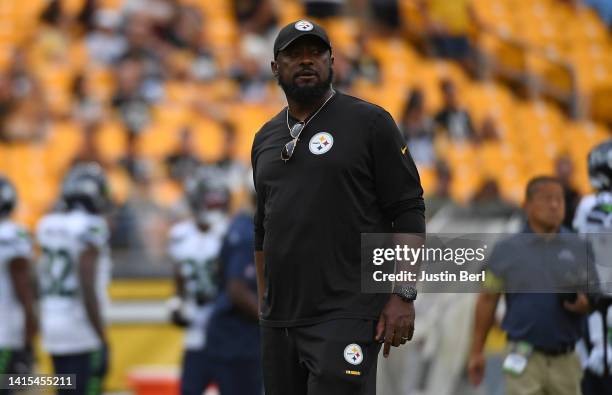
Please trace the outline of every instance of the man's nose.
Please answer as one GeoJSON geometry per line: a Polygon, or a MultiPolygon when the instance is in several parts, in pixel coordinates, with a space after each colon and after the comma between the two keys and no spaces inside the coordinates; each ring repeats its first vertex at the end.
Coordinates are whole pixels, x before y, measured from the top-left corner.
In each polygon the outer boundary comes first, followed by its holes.
{"type": "Polygon", "coordinates": [[[312,64],[313,62],[313,56],[311,52],[307,50],[304,50],[300,52],[299,55],[300,64],[312,64]]]}

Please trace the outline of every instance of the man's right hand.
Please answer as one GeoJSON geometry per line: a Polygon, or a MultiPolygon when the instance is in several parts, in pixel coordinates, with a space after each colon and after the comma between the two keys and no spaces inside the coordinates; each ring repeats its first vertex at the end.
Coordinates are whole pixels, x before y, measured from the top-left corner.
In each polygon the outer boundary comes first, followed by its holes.
{"type": "Polygon", "coordinates": [[[471,385],[478,386],[482,381],[484,376],[485,368],[485,358],[482,352],[476,354],[472,354],[469,359],[468,366],[468,374],[471,385]]]}

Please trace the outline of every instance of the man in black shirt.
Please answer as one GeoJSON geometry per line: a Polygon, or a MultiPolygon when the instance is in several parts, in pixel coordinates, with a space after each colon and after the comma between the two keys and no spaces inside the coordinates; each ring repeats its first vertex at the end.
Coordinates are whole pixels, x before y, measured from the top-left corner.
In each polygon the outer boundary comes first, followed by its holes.
{"type": "Polygon", "coordinates": [[[417,170],[398,129],[390,114],[380,107],[335,91],[331,85],[333,60],[329,39],[322,28],[308,21],[302,20],[283,27],[275,42],[272,70],[287,98],[288,106],[262,127],[255,137],[252,150],[252,161],[257,198],[255,221],[255,249],[261,324],[264,382],[267,395],[375,394],[376,357],[384,340],[384,355],[388,356],[390,345],[398,346],[411,339],[414,329],[414,290],[403,286],[392,295],[361,293],[360,288],[360,234],[390,232],[421,233],[425,231],[423,194],[417,170]]]}

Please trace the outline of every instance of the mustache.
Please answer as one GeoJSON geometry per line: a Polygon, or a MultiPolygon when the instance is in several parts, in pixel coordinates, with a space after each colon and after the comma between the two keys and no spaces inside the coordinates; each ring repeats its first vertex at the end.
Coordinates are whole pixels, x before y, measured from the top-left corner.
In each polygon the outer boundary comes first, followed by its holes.
{"type": "Polygon", "coordinates": [[[297,78],[303,76],[319,76],[319,75],[316,71],[309,68],[305,68],[299,71],[294,74],[294,78],[297,78]]]}

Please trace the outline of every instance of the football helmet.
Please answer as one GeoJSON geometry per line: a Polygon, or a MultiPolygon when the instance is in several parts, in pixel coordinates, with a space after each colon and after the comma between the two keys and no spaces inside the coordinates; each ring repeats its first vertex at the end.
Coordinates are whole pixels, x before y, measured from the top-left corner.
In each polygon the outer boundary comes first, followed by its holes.
{"type": "Polygon", "coordinates": [[[588,156],[588,169],[591,185],[598,191],[608,191],[612,190],[612,139],[600,144],[591,150],[588,156]]]}
{"type": "Polygon", "coordinates": [[[195,174],[187,179],[185,185],[185,193],[188,204],[198,223],[205,224],[208,212],[217,210],[225,212],[229,209],[230,199],[231,198],[229,189],[225,181],[222,176],[222,173],[213,168],[201,167],[195,171],[195,174]]]}
{"type": "Polygon", "coordinates": [[[93,214],[99,214],[106,210],[110,205],[110,200],[108,184],[104,171],[96,162],[91,162],[77,165],[71,169],[63,181],[62,190],[62,198],[68,209],[81,208],[93,214]]]}
{"type": "Polygon", "coordinates": [[[16,205],[17,198],[17,194],[15,189],[13,185],[7,177],[0,175],[0,218],[9,216],[13,210],[16,205]]]}

